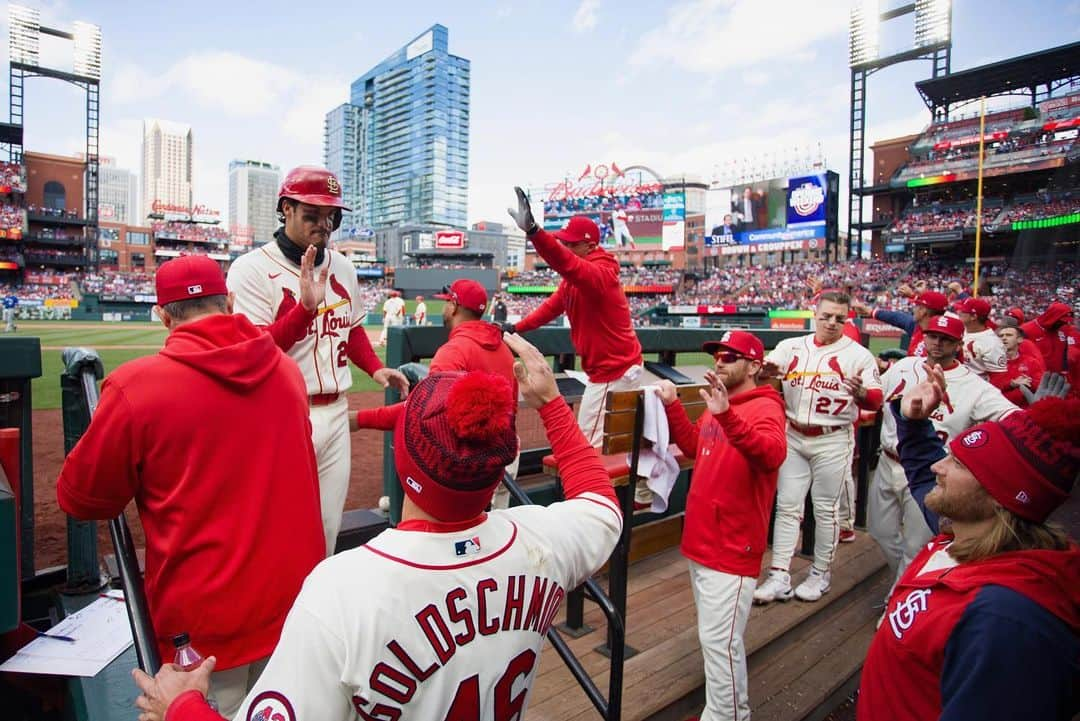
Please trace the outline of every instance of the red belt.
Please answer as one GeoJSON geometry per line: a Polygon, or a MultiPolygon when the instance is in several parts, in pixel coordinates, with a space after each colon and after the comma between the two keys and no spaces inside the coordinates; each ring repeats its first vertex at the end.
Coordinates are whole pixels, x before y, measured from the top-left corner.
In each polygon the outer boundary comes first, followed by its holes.
{"type": "Polygon", "coordinates": [[[901,463],[901,460],[898,454],[883,448],[881,452],[889,458],[897,463],[901,463]]]}
{"type": "Polygon", "coordinates": [[[847,428],[849,426],[805,426],[789,420],[789,426],[794,430],[808,437],[816,437],[824,435],[847,428]]]}
{"type": "Polygon", "coordinates": [[[329,405],[335,402],[339,399],[340,395],[339,393],[328,393],[309,396],[309,406],[324,406],[329,405]]]}

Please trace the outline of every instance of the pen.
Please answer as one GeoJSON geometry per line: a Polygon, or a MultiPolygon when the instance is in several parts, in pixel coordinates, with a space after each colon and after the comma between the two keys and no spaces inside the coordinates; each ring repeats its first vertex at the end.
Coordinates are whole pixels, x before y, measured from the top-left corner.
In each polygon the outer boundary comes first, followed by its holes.
{"type": "Polygon", "coordinates": [[[99,594],[99,597],[116,601],[123,603],[126,602],[124,598],[102,593],[103,594],[99,594]]]}
{"type": "Polygon", "coordinates": [[[73,637],[63,635],[53,634],[42,632],[37,632],[37,636],[71,643],[75,643],[76,639],[73,637]]]}

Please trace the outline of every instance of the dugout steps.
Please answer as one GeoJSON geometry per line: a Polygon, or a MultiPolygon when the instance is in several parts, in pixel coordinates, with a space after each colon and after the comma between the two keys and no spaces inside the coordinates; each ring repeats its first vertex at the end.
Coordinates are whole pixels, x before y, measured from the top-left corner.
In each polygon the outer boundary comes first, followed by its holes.
{"type": "MultiPolygon", "coordinates": [[[[770,721],[819,721],[857,687],[858,675],[892,577],[874,540],[861,531],[855,543],[839,546],[830,591],[818,603],[788,602],[754,607],[746,633],[752,713],[755,719],[770,721]]],[[[627,643],[639,652],[625,663],[622,719],[628,721],[681,721],[700,712],[704,702],[704,676],[696,626],[696,613],[685,560],[674,545],[655,553],[644,553],[676,528],[676,518],[635,527],[634,538],[643,537],[636,551],[642,556],[632,564],[628,582],[627,643]]],[[[526,718],[530,721],[594,720],[597,714],[553,649],[545,647],[526,718]]],[[[586,603],[585,623],[595,631],[567,642],[598,686],[606,687],[608,660],[594,650],[604,639],[604,617],[594,605],[586,603]]],[[[792,567],[796,582],[803,580],[810,561],[797,556],[792,567]]]]}

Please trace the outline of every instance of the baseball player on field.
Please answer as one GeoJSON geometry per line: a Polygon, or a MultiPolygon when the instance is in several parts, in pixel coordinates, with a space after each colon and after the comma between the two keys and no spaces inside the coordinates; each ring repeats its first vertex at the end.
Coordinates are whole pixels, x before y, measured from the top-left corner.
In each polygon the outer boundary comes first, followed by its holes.
{"type": "Polygon", "coordinates": [[[14,293],[10,293],[2,298],[3,316],[5,326],[4,332],[13,332],[17,329],[15,321],[19,299],[14,293]]]}
{"type": "MultiPolygon", "coordinates": [[[[532,505],[488,513],[484,511],[505,466],[517,454],[516,401],[505,378],[481,373],[434,373],[418,384],[405,402],[396,427],[395,461],[405,494],[401,523],[361,546],[325,560],[309,575],[290,613],[269,663],[236,716],[241,719],[344,721],[348,719],[523,719],[546,631],[555,618],[565,593],[587,579],[611,554],[623,523],[610,482],[598,455],[577,426],[542,353],[516,335],[505,340],[521,359],[515,371],[525,401],[539,412],[562,473],[567,501],[544,507],[532,505]]],[[[186,673],[168,664],[154,678],[135,672],[142,694],[135,703],[149,718],[220,719],[205,703],[205,668],[186,673]]]]}
{"type": "Polygon", "coordinates": [[[1007,376],[1003,375],[1007,370],[1007,354],[1003,343],[989,323],[991,304],[983,298],[970,297],[956,303],[954,307],[965,328],[963,340],[963,362],[981,378],[1000,388],[1006,384],[1007,376]]]}
{"type": "Polygon", "coordinates": [[[228,289],[235,294],[235,311],[244,314],[256,325],[266,327],[279,347],[298,363],[306,381],[313,439],[318,462],[321,506],[328,555],[334,552],[350,477],[351,453],[346,392],[352,383],[350,360],[384,386],[393,386],[406,395],[409,381],[399,371],[383,367],[361,325],[366,311],[360,305],[361,294],[353,265],[342,255],[326,246],[331,232],[339,226],[343,208],[340,185],[335,175],[322,168],[301,165],[287,173],[280,189],[277,208],[282,227],[275,232],[275,240],[249,252],[234,261],[227,274],[228,289]]]}
{"type": "Polygon", "coordinates": [[[385,346],[388,336],[388,331],[390,327],[398,327],[404,325],[406,316],[405,303],[401,297],[399,292],[391,289],[388,293],[388,297],[382,306],[383,320],[383,329],[378,342],[379,346],[385,346]]]}
{"type": "MultiPolygon", "coordinates": [[[[924,332],[925,358],[907,357],[894,364],[882,377],[883,392],[887,400],[903,397],[904,393],[929,379],[929,366],[941,365],[948,390],[947,396],[930,417],[936,432],[946,443],[976,423],[998,420],[1019,409],[997,389],[981,378],[967,365],[959,362],[958,355],[964,336],[964,324],[959,318],[942,315],[934,318],[924,332]]],[[[881,455],[869,488],[868,505],[868,526],[871,534],[879,544],[897,578],[902,576],[909,563],[932,537],[918,504],[912,496],[898,455],[896,421],[892,413],[885,412],[881,433],[881,455]]]]}
{"type": "Polygon", "coordinates": [[[427,308],[423,295],[416,295],[416,304],[413,316],[415,325],[418,326],[423,326],[427,325],[427,308]]]}
{"type": "Polygon", "coordinates": [[[854,424],[861,409],[875,410],[881,406],[883,397],[875,358],[868,350],[842,334],[850,305],[849,295],[835,291],[822,292],[815,313],[815,333],[782,341],[766,357],[765,373],[780,380],[788,422],[786,459],[779,471],[776,515],[771,565],[767,579],[754,593],[755,602],[787,601],[792,597],[789,569],[795,547],[807,492],[811,493],[816,529],[813,565],[808,576],[793,592],[802,601],[816,601],[830,589],[830,568],[838,537],[837,515],[841,497],[850,481],[854,449],[854,424]]]}

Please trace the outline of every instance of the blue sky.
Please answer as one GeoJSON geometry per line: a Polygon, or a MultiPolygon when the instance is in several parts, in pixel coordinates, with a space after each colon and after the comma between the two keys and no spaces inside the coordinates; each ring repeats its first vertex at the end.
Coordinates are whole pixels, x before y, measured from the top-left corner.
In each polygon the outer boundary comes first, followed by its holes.
{"type": "MultiPolygon", "coordinates": [[[[664,175],[693,174],[705,179],[733,163],[822,147],[828,166],[847,178],[848,0],[675,0],[665,3],[621,0],[414,2],[211,2],[196,0],[180,3],[65,0],[30,4],[42,10],[42,23],[69,29],[74,19],[95,22],[103,31],[102,153],[139,172],[142,118],[157,117],[191,124],[195,134],[195,201],[226,210],[227,164],[233,158],[258,159],[287,167],[321,161],[324,112],[347,99],[349,82],[437,21],[449,27],[451,52],[472,60],[472,88],[469,220],[503,220],[515,184],[540,185],[579,171],[587,163],[647,164],[664,175]]],[[[954,71],[1074,41],[1080,34],[1080,0],[1041,0],[1029,4],[996,0],[953,0],[954,71]]],[[[83,144],[82,93],[55,81],[27,81],[25,148],[58,154],[80,151],[83,144]]],[[[870,78],[868,141],[920,130],[929,117],[912,84],[931,74],[928,62],[890,68],[870,78]]],[[[882,37],[883,51],[902,49],[914,30],[910,20],[882,37]]],[[[65,62],[67,50],[44,44],[43,56],[65,62]]]]}

